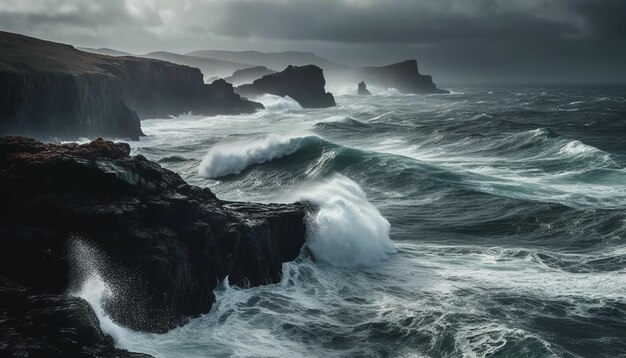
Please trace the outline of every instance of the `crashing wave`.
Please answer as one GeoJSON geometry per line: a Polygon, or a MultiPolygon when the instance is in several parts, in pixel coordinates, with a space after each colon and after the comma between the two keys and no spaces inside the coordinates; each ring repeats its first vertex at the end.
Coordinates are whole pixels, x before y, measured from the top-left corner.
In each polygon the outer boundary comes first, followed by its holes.
{"type": "Polygon", "coordinates": [[[231,174],[238,174],[251,165],[263,163],[284,157],[293,154],[301,148],[308,142],[312,140],[319,140],[320,138],[314,135],[306,135],[284,136],[272,134],[263,138],[255,140],[242,142],[236,142],[214,146],[206,154],[200,164],[198,171],[201,176],[208,178],[219,178],[231,174]]]}
{"type": "Polygon", "coordinates": [[[308,246],[316,259],[334,266],[345,267],[362,267],[375,265],[388,258],[388,255],[396,251],[394,243],[390,240],[389,235],[390,224],[381,214],[376,207],[368,201],[366,195],[358,184],[343,175],[335,175],[330,179],[310,185],[305,186],[293,193],[291,199],[301,201],[310,201],[316,203],[320,210],[309,218],[308,235],[308,246]]]}

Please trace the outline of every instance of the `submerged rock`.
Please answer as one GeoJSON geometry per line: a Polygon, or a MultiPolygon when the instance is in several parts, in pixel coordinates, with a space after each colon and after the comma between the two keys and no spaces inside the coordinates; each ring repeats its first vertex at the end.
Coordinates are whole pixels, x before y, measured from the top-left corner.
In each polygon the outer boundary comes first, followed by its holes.
{"type": "Polygon", "coordinates": [[[0,32],[0,134],[22,134],[46,137],[74,138],[84,136],[106,136],[136,139],[141,135],[140,118],[165,117],[189,112],[206,115],[250,113],[262,108],[261,104],[249,101],[234,93],[232,87],[221,84],[205,84],[199,69],[158,60],[133,57],[115,57],[79,51],[71,46],[37,39],[7,32],[0,32]]]}
{"type": "Polygon", "coordinates": [[[314,65],[308,65],[304,66],[288,66],[284,71],[268,75],[256,80],[251,84],[243,85],[236,88],[236,92],[243,96],[252,97],[264,94],[270,94],[283,97],[288,96],[294,99],[304,108],[319,108],[332,107],[336,105],[333,95],[325,90],[325,83],[326,83],[322,69],[314,65]]]}
{"type": "Polygon", "coordinates": [[[371,92],[368,90],[364,81],[360,81],[362,82],[358,83],[358,87],[357,94],[360,95],[371,95],[371,92]]]}
{"type": "MultiPolygon", "coordinates": [[[[230,284],[245,287],[274,283],[281,279],[283,262],[295,260],[305,241],[305,214],[311,207],[305,204],[262,204],[226,202],[219,199],[208,189],[189,185],[178,175],[141,156],[129,157],[130,147],[124,143],[115,143],[99,139],[87,144],[46,144],[24,137],[0,137],[0,209],[3,213],[0,224],[0,282],[11,282],[28,290],[30,295],[63,297],[75,278],[69,273],[73,262],[93,267],[116,294],[104,304],[108,313],[116,322],[136,330],[163,332],[185,323],[188,319],[209,312],[215,300],[213,291],[228,275],[230,284]],[[84,241],[102,253],[102,260],[89,260],[68,252],[68,243],[72,240],[84,241]]],[[[15,315],[11,308],[3,305],[5,315],[15,315]]],[[[32,309],[48,310],[49,306],[43,304],[32,309]]]]}

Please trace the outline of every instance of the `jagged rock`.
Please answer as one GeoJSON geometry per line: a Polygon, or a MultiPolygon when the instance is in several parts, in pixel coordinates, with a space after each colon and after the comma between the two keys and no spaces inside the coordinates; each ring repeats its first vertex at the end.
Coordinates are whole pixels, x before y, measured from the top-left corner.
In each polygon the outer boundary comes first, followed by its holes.
{"type": "Polygon", "coordinates": [[[356,70],[353,76],[358,76],[371,85],[387,88],[394,88],[403,93],[425,94],[430,93],[449,93],[449,91],[439,89],[433,82],[431,76],[420,74],[418,68],[416,60],[408,60],[399,63],[380,67],[368,67],[356,70]]]}
{"type": "Polygon", "coordinates": [[[262,108],[261,104],[249,101],[234,93],[232,87],[221,85],[205,84],[199,69],[152,59],[129,57],[114,57],[79,51],[71,46],[41,40],[12,33],[0,32],[0,134],[26,134],[44,137],[76,138],[82,136],[109,136],[136,139],[142,135],[139,118],[162,117],[189,112],[206,115],[242,113],[250,113],[262,108]]]}
{"type": "Polygon", "coordinates": [[[108,313],[119,323],[137,330],[163,332],[185,323],[189,318],[208,312],[214,302],[213,290],[227,275],[231,284],[244,287],[279,282],[282,274],[282,263],[296,258],[305,242],[305,213],[314,209],[309,204],[262,204],[226,202],[218,199],[210,190],[189,185],[178,175],[140,156],[129,157],[129,145],[99,139],[88,144],[46,144],[23,137],[0,137],[0,232],[0,278],[27,288],[32,295],[64,295],[71,283],[70,269],[73,258],[68,252],[68,242],[77,238],[95,247],[102,255],[96,268],[106,282],[114,288],[115,297],[105,303],[108,313]]]}
{"type": "Polygon", "coordinates": [[[250,83],[257,79],[270,74],[276,73],[276,71],[267,68],[263,66],[258,66],[237,70],[229,77],[225,78],[226,81],[235,85],[250,83]]]}
{"type": "Polygon", "coordinates": [[[371,92],[368,90],[364,81],[360,81],[362,82],[358,83],[358,87],[357,94],[360,95],[371,95],[371,92]]]}
{"type": "Polygon", "coordinates": [[[284,71],[268,75],[256,80],[251,84],[243,85],[236,88],[236,92],[243,96],[252,97],[264,94],[271,94],[283,97],[288,96],[294,99],[304,108],[318,108],[331,107],[336,105],[333,95],[329,92],[325,92],[325,79],[322,69],[314,65],[308,65],[304,66],[288,66],[284,71]]]}
{"type": "Polygon", "coordinates": [[[0,278],[0,336],[0,356],[7,357],[103,357],[134,358],[149,357],[148,355],[132,353],[114,347],[112,338],[103,333],[99,326],[98,318],[87,302],[79,298],[54,294],[38,294],[24,287],[0,278]]]}

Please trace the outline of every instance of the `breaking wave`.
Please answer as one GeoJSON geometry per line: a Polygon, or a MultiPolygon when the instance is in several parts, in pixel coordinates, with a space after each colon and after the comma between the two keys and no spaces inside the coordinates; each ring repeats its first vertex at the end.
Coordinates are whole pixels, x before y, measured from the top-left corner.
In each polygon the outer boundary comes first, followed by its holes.
{"type": "Polygon", "coordinates": [[[263,138],[250,141],[236,142],[215,146],[210,149],[202,160],[198,169],[198,173],[202,176],[208,178],[217,178],[232,174],[237,174],[252,165],[266,162],[293,154],[310,141],[320,140],[319,136],[311,135],[292,136],[270,135],[263,138]]]}
{"type": "Polygon", "coordinates": [[[381,214],[375,206],[368,202],[366,195],[358,184],[343,175],[337,175],[327,180],[302,187],[292,194],[292,199],[302,201],[310,201],[316,203],[320,210],[309,218],[308,235],[308,245],[316,259],[340,267],[361,267],[375,265],[388,258],[388,254],[396,252],[394,243],[390,240],[389,235],[390,224],[381,214]]]}

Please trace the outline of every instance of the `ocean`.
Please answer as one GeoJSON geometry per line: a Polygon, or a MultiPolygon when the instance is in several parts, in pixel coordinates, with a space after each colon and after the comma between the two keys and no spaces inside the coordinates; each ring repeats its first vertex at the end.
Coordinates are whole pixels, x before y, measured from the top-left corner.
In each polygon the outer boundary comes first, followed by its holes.
{"type": "Polygon", "coordinates": [[[294,100],[267,95],[259,99],[268,108],[251,115],[207,117],[186,115],[175,118],[143,120],[142,127],[147,136],[131,144],[133,154],[141,154],[180,174],[189,183],[210,188],[221,199],[266,202],[313,201],[321,210],[308,218],[307,246],[296,261],[285,264],[282,283],[242,290],[223,283],[216,292],[217,302],[210,313],[164,335],[135,332],[112,323],[100,307],[100,298],[109,293],[105,282],[87,281],[79,294],[94,306],[105,331],[113,336],[117,347],[162,357],[613,357],[626,355],[626,86],[583,86],[459,86],[449,95],[403,95],[394,91],[371,89],[375,96],[358,96],[336,92],[337,107],[325,109],[302,109],[294,100]]]}

